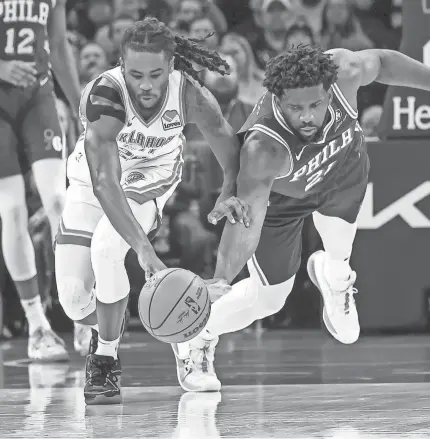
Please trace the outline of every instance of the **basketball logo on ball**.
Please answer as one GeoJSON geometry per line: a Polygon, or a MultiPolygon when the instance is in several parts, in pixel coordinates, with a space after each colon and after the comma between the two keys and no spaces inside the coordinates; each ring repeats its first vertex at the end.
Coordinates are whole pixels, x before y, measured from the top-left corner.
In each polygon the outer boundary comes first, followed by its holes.
{"type": "Polygon", "coordinates": [[[200,308],[194,300],[189,296],[185,298],[185,301],[186,305],[196,314],[198,314],[200,310],[200,308]]]}
{"type": "Polygon", "coordinates": [[[142,289],[139,298],[138,306],[140,318],[148,333],[161,341],[168,343],[178,343],[190,340],[199,334],[205,327],[209,318],[211,309],[211,302],[205,282],[198,276],[190,271],[177,268],[171,268],[160,271],[149,279],[142,289]]]}

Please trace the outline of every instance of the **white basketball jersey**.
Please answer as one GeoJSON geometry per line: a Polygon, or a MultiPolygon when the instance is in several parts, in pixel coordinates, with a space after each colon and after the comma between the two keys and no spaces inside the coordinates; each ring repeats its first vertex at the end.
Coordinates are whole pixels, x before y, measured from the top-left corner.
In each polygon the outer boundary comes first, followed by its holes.
{"type": "Polygon", "coordinates": [[[184,140],[182,133],[185,123],[184,95],[185,87],[185,78],[181,72],[175,70],[170,74],[167,92],[160,110],[149,119],[145,121],[140,115],[137,108],[133,104],[127,89],[120,66],[105,72],[86,86],[81,96],[80,113],[81,120],[85,129],[68,161],[68,177],[77,180],[87,183],[91,183],[90,175],[85,153],[84,142],[86,128],[91,119],[90,113],[105,114],[121,119],[124,123],[123,127],[116,138],[120,160],[122,172],[134,167],[157,166],[171,165],[182,159],[182,152],[184,140]]]}

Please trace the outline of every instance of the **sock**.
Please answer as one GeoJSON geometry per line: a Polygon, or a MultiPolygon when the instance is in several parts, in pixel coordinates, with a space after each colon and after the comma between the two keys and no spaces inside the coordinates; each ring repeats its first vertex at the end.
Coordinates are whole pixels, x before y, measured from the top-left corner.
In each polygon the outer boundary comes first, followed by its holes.
{"type": "Polygon", "coordinates": [[[96,332],[97,330],[97,334],[99,332],[99,328],[98,324],[94,324],[96,325],[91,325],[91,328],[95,330],[96,332]]]}
{"type": "Polygon", "coordinates": [[[51,329],[50,324],[45,315],[41,301],[40,295],[39,295],[31,299],[25,300],[21,300],[21,304],[24,310],[29,326],[29,333],[30,337],[38,328],[51,329]]]}
{"type": "Polygon", "coordinates": [[[95,353],[97,355],[109,356],[115,358],[113,359],[117,359],[117,352],[119,344],[119,338],[116,339],[111,341],[107,341],[102,339],[99,334],[98,339],[98,345],[97,349],[95,353]]]}
{"type": "MultiPolygon", "coordinates": [[[[252,282],[250,277],[239,282],[232,286],[232,290],[227,294],[223,296],[212,304],[211,314],[206,329],[212,337],[218,336],[226,333],[233,332],[246,328],[258,318],[259,313],[254,311],[253,306],[259,294],[252,289],[259,287],[252,282]]],[[[208,336],[207,332],[202,333],[203,339],[208,336]]]]}

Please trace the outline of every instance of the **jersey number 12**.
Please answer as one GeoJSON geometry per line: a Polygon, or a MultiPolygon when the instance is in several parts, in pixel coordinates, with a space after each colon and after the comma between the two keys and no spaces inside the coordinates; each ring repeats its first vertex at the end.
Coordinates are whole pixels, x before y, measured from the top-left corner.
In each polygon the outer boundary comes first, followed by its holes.
{"type": "Polygon", "coordinates": [[[5,53],[11,55],[11,54],[26,55],[33,53],[33,43],[35,39],[34,31],[30,28],[25,28],[18,30],[11,28],[6,31],[6,42],[5,53]]]}

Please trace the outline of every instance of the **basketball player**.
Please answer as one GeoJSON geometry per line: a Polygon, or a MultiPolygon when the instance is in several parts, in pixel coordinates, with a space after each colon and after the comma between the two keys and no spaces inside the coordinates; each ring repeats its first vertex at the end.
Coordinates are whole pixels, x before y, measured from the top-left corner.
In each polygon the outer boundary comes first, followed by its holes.
{"type": "MultiPolygon", "coordinates": [[[[374,81],[394,85],[430,90],[430,69],[406,55],[391,50],[370,50],[355,52],[337,49],[324,53],[320,48],[300,45],[276,57],[268,62],[264,83],[267,90],[238,134],[243,140],[236,194],[250,209],[251,223],[249,227],[226,224],[219,247],[215,277],[222,280],[209,285],[214,295],[227,291],[226,284],[233,280],[248,260],[250,277],[236,284],[214,304],[207,326],[189,345],[183,344],[176,348],[179,381],[183,389],[196,391],[219,390],[221,385],[213,369],[214,351],[219,335],[245,328],[255,321],[277,313],[283,306],[292,289],[301,258],[301,234],[304,218],[312,215],[325,249],[314,253],[308,261],[308,271],[310,278],[320,291],[324,300],[323,319],[328,330],[336,340],[346,344],[354,343],[359,338],[360,328],[354,297],[356,274],[351,268],[349,262],[357,226],[356,220],[367,186],[369,163],[363,133],[357,121],[357,89],[374,81]]],[[[217,223],[216,208],[209,221],[217,223]]]]}
{"type": "Polygon", "coordinates": [[[224,74],[229,65],[216,54],[193,41],[172,33],[165,25],[154,18],[147,18],[128,28],[122,39],[120,66],[105,72],[86,86],[82,94],[80,106],[81,118],[85,129],[68,161],[68,175],[70,183],[56,241],[56,277],[60,301],[67,315],[75,321],[92,326],[97,333],[86,362],[86,383],[84,393],[87,404],[115,403],[120,400],[121,368],[117,353],[121,329],[130,286],[124,261],[131,248],[148,276],[166,267],[156,255],[150,241],[160,224],[162,208],[180,181],[183,163],[182,152],[184,146],[182,133],[185,123],[195,123],[210,144],[224,171],[224,182],[219,209],[233,221],[233,217],[243,220],[242,206],[238,200],[229,198],[235,193],[239,159],[240,143],[235,133],[223,117],[218,104],[209,91],[198,84],[198,72],[194,70],[193,63],[224,74]],[[95,281],[95,295],[92,291],[95,281]]]}
{"type": "Polygon", "coordinates": [[[74,60],[66,39],[66,24],[65,0],[0,1],[0,200],[0,215],[2,223],[2,248],[6,265],[15,284],[29,324],[28,356],[34,360],[62,360],[68,357],[63,342],[52,330],[43,310],[38,289],[34,249],[28,230],[28,219],[23,176],[31,167],[43,205],[51,226],[51,235],[55,236],[62,208],[64,194],[58,191],[61,180],[65,178],[62,163],[62,135],[57,115],[50,64],[72,108],[76,115],[79,101],[79,82],[74,60]]]}

